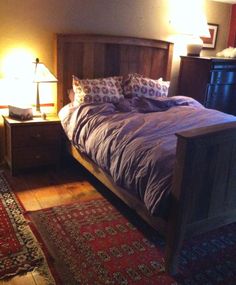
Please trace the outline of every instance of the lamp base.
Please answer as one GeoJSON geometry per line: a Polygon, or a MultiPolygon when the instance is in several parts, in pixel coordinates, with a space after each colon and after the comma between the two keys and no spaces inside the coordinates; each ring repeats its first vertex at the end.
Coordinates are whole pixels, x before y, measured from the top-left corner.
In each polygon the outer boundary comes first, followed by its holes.
{"type": "Polygon", "coordinates": [[[202,46],[200,45],[194,44],[191,44],[187,45],[187,55],[190,56],[198,56],[199,58],[202,48],[202,46]]]}
{"type": "Polygon", "coordinates": [[[43,118],[41,119],[46,120],[47,116],[46,113],[39,111],[34,111],[33,113],[33,117],[36,118],[43,118]]]}
{"type": "Polygon", "coordinates": [[[33,113],[33,117],[38,118],[42,116],[42,115],[41,111],[39,111],[35,110],[33,113]]]}
{"type": "Polygon", "coordinates": [[[200,56],[201,51],[203,46],[203,42],[202,42],[201,38],[197,37],[192,37],[189,41],[189,43],[187,45],[187,55],[190,56],[200,56]]]}

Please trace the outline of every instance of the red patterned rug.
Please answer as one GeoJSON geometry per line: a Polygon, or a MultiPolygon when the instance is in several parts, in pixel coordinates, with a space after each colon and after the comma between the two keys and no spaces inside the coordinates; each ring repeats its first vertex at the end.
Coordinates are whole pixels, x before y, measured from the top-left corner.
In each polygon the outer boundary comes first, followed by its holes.
{"type": "Polygon", "coordinates": [[[0,279],[8,279],[18,274],[22,274],[36,269],[41,273],[42,273],[47,280],[48,284],[55,284],[47,267],[43,252],[42,252],[23,215],[23,211],[5,178],[2,173],[0,175],[0,279]]]}
{"type": "Polygon", "coordinates": [[[182,251],[180,261],[180,273],[173,279],[164,272],[163,261],[164,242],[160,237],[126,208],[125,212],[129,219],[125,217],[106,200],[102,198],[74,204],[55,207],[30,213],[31,218],[48,248],[55,261],[55,267],[61,279],[63,284],[86,284],[90,285],[99,284],[123,284],[138,285],[183,284],[190,285],[203,284],[214,285],[219,284],[236,285],[236,224],[231,225],[186,243],[182,251]],[[147,237],[144,233],[148,233],[147,237]]]}
{"type": "Polygon", "coordinates": [[[137,285],[166,284],[178,284],[164,273],[163,262],[163,253],[159,250],[155,250],[155,245],[146,238],[105,199],[98,199],[94,200],[75,204],[60,206],[30,213],[31,217],[53,257],[55,261],[55,266],[62,280],[62,284],[87,284],[91,285],[98,284],[133,284],[137,285]]]}

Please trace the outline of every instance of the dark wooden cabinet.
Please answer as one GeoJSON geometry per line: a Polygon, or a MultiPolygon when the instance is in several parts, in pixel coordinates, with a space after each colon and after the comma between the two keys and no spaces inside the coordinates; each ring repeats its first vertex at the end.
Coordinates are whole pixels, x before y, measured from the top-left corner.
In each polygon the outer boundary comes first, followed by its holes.
{"type": "Polygon", "coordinates": [[[178,90],[178,95],[182,95],[191,97],[197,100],[208,108],[216,109],[223,112],[236,115],[236,59],[215,58],[201,57],[181,56],[178,90]]]}
{"type": "Polygon", "coordinates": [[[5,116],[4,116],[5,142],[5,159],[10,168],[13,175],[18,173],[20,170],[52,164],[59,165],[61,153],[61,127],[60,120],[55,116],[51,116],[44,120],[40,118],[35,118],[29,121],[18,121],[5,116]]]}

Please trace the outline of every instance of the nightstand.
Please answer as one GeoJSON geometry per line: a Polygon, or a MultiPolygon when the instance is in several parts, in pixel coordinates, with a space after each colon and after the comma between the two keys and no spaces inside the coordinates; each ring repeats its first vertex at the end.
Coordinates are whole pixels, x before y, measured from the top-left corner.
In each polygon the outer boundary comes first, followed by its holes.
{"type": "Polygon", "coordinates": [[[49,116],[44,120],[40,118],[34,118],[33,120],[25,121],[18,121],[5,116],[3,116],[4,120],[5,142],[5,159],[11,170],[13,176],[21,170],[48,165],[59,165],[61,154],[61,126],[59,118],[56,116],[49,116]]]}

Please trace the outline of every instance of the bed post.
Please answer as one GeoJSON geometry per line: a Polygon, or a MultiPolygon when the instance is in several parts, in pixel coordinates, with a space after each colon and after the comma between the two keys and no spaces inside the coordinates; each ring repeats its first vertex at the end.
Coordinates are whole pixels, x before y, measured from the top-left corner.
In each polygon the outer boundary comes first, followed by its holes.
{"type": "Polygon", "coordinates": [[[236,221],[236,203],[236,167],[235,163],[236,159],[236,122],[227,123],[185,131],[177,134],[178,139],[176,153],[176,158],[173,181],[173,187],[171,195],[172,203],[168,226],[166,252],[165,260],[166,270],[173,274],[177,271],[178,256],[182,245],[183,239],[218,227],[236,221]]]}
{"type": "Polygon", "coordinates": [[[190,191],[188,191],[189,187],[189,178],[190,178],[188,174],[189,168],[188,166],[190,163],[192,152],[192,145],[187,142],[184,138],[178,137],[176,156],[176,160],[174,172],[173,183],[173,188],[171,198],[171,210],[168,222],[167,235],[167,242],[165,252],[165,267],[167,272],[174,275],[177,271],[178,261],[178,257],[182,244],[184,237],[188,217],[188,213],[190,208],[190,191]]]}

